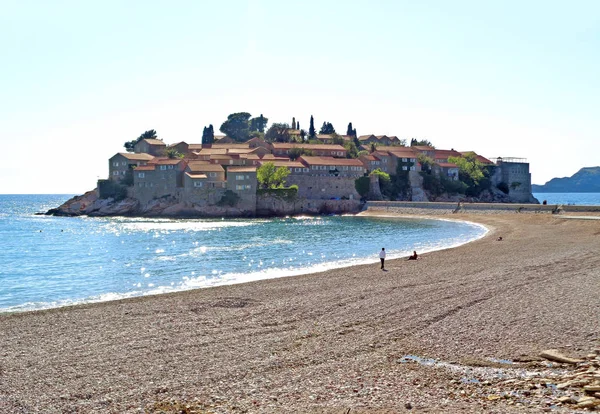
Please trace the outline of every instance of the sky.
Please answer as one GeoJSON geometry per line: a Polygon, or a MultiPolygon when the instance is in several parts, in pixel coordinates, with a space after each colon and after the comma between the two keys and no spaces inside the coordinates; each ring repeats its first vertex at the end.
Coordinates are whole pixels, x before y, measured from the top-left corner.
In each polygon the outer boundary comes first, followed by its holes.
{"type": "Polygon", "coordinates": [[[270,123],[298,121],[306,129],[313,114],[317,128],[326,120],[343,134],[351,121],[358,133],[427,139],[440,149],[471,150],[492,159],[499,156],[527,158],[534,184],[542,184],[554,177],[570,176],[581,168],[600,165],[598,146],[600,123],[600,11],[599,1],[474,1],[334,0],[122,1],[0,0],[0,125],[2,129],[0,161],[0,194],[79,194],[95,188],[97,179],[108,177],[108,159],[124,149],[122,144],[153,128],[167,144],[179,142],[200,143],[203,127],[213,123],[216,132],[229,113],[244,112],[267,117],[270,123]]]}

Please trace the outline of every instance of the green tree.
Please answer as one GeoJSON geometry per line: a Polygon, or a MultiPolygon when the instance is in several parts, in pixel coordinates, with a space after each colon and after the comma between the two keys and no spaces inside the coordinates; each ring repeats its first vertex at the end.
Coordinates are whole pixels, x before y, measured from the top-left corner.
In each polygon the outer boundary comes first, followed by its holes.
{"type": "Polygon", "coordinates": [[[379,182],[380,190],[383,195],[388,198],[393,198],[392,191],[392,181],[390,175],[384,172],[379,168],[372,171],[369,175],[375,175],[379,177],[379,182]]]}
{"type": "Polygon", "coordinates": [[[294,116],[293,118],[291,128],[295,130],[296,128],[296,121],[294,116]]]}
{"type": "Polygon", "coordinates": [[[173,148],[169,148],[171,149],[167,149],[166,153],[168,158],[172,159],[179,158],[183,158],[184,156],[184,154],[182,154],[175,149],[173,148]]]}
{"type": "Polygon", "coordinates": [[[344,145],[344,139],[336,133],[333,133],[332,136],[332,143],[336,145],[344,145]]]}
{"type": "Polygon", "coordinates": [[[291,160],[295,160],[299,158],[299,157],[303,155],[312,156],[313,152],[310,150],[305,149],[296,147],[297,148],[292,148],[288,151],[288,155],[290,159],[291,160]]]}
{"type": "Polygon", "coordinates": [[[310,121],[310,125],[308,134],[309,138],[310,139],[314,139],[316,136],[316,131],[314,125],[314,119],[312,115],[311,114],[310,121]]]}
{"type": "Polygon", "coordinates": [[[358,149],[353,141],[348,141],[343,144],[343,145],[347,152],[346,153],[346,157],[349,158],[358,158],[359,154],[359,153],[358,149]]]}
{"type": "Polygon", "coordinates": [[[249,122],[251,115],[245,112],[230,114],[225,122],[224,121],[219,130],[236,141],[241,142],[247,141],[249,139],[249,135],[250,129],[249,122]]]}
{"type": "Polygon", "coordinates": [[[257,169],[257,179],[261,187],[265,189],[270,189],[283,188],[285,184],[285,180],[290,173],[289,169],[286,167],[282,167],[276,168],[273,162],[266,162],[257,169]]]}
{"type": "Polygon", "coordinates": [[[265,129],[268,122],[268,118],[264,117],[262,113],[259,117],[251,118],[250,120],[250,124],[249,128],[250,132],[259,131],[257,132],[264,133],[265,129]]]}
{"type": "Polygon", "coordinates": [[[426,172],[426,173],[430,174],[434,164],[434,160],[430,157],[424,154],[418,154],[417,159],[418,161],[421,165],[421,170],[426,172]]]}
{"type": "Polygon", "coordinates": [[[307,135],[305,130],[301,129],[300,132],[301,141],[304,142],[306,139],[306,135],[307,135]]]}
{"type": "Polygon", "coordinates": [[[214,142],[214,131],[212,123],[211,125],[210,123],[209,127],[204,127],[202,138],[202,144],[213,144],[214,142]]]}
{"type": "Polygon", "coordinates": [[[410,146],[428,146],[434,148],[435,148],[432,143],[428,140],[424,139],[422,140],[418,140],[415,138],[413,138],[412,137],[410,146]]]}
{"type": "Polygon", "coordinates": [[[324,122],[319,133],[322,134],[335,134],[336,132],[332,124],[328,122],[324,122]]]}
{"type": "Polygon", "coordinates": [[[157,132],[153,129],[149,130],[148,130],[143,133],[137,138],[133,140],[125,142],[124,146],[127,152],[134,152],[134,146],[140,141],[144,139],[158,139],[157,134],[157,132]]]}
{"type": "Polygon", "coordinates": [[[352,122],[351,121],[348,125],[346,135],[351,136],[353,136],[354,132],[352,124],[352,122]]]}
{"type": "Polygon", "coordinates": [[[475,153],[471,152],[461,157],[449,157],[448,161],[457,165],[459,169],[459,180],[465,183],[467,187],[466,188],[465,194],[469,196],[477,196],[484,190],[491,188],[491,180],[490,178],[493,172],[493,169],[479,162],[475,153]]]}
{"type": "Polygon", "coordinates": [[[286,123],[273,123],[270,127],[265,134],[265,140],[269,142],[289,142],[290,140],[289,132],[290,126],[286,123]]]}
{"type": "Polygon", "coordinates": [[[355,180],[355,188],[361,197],[361,198],[365,198],[368,194],[370,189],[370,181],[369,177],[359,177],[359,178],[355,180]]]}

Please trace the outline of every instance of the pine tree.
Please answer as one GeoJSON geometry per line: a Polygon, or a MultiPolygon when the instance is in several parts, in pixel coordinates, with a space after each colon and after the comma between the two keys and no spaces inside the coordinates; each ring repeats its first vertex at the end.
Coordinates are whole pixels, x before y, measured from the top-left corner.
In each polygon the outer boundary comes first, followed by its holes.
{"type": "Polygon", "coordinates": [[[316,131],[314,125],[314,119],[312,115],[311,115],[310,119],[309,136],[310,139],[314,139],[316,135],[316,131]]]}

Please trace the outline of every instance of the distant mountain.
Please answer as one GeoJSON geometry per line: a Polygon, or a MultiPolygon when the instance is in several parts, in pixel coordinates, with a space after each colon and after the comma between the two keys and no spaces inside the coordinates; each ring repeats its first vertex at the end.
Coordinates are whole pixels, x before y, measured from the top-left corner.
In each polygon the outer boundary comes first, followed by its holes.
{"type": "Polygon", "coordinates": [[[567,193],[582,192],[600,192],[600,167],[587,167],[581,169],[571,177],[557,178],[552,179],[543,185],[532,185],[532,192],[535,193],[541,192],[542,193],[562,192],[567,193]]]}

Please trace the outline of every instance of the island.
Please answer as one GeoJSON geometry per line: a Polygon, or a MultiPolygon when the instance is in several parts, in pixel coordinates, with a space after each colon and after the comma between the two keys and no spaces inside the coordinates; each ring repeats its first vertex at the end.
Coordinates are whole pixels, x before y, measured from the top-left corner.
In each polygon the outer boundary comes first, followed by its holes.
{"type": "Polygon", "coordinates": [[[204,217],[247,217],[284,215],[358,213],[368,200],[381,200],[539,203],[532,195],[529,165],[526,159],[499,157],[492,161],[474,152],[436,148],[429,140],[405,139],[384,135],[358,135],[350,122],[345,136],[337,134],[332,124],[325,121],[318,134],[311,115],[309,131],[302,130],[294,117],[291,124],[274,122],[265,132],[268,119],[261,115],[253,119],[248,112],[230,114],[220,129],[225,135],[215,135],[213,125],[204,128],[201,143],[178,142],[167,144],[152,130],[146,131],[136,139],[125,143],[126,151],[113,154],[108,161],[108,178],[98,180],[96,188],[46,213],[50,215],[204,217]]]}

